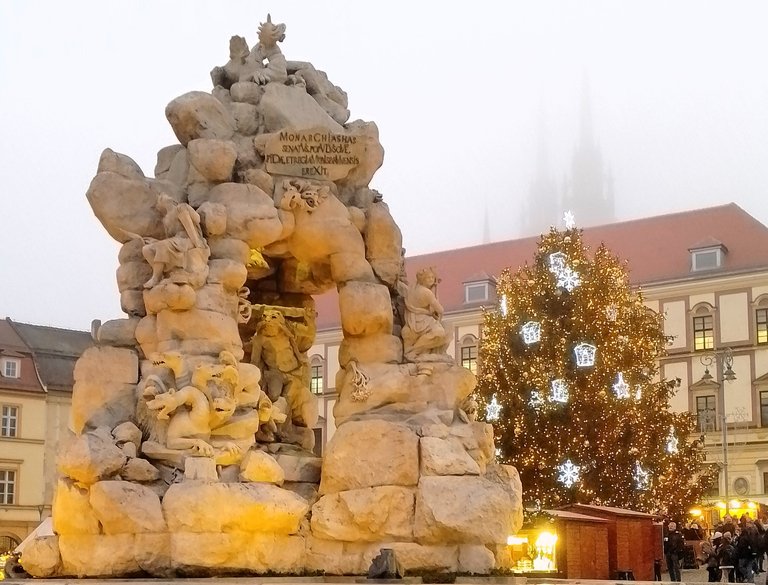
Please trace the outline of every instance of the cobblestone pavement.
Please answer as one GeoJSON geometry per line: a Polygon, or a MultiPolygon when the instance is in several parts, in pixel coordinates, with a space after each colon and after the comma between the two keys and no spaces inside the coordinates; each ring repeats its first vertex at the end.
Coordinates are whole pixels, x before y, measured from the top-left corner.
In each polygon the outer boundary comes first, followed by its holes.
{"type": "MultiPolygon", "coordinates": [[[[694,583],[707,582],[708,576],[706,569],[702,568],[700,569],[683,569],[681,572],[681,581],[684,583],[694,583]]],[[[755,574],[755,579],[754,581],[755,585],[766,585],[766,572],[755,574]]],[[[662,581],[669,582],[669,574],[665,571],[662,575],[662,581]]]]}

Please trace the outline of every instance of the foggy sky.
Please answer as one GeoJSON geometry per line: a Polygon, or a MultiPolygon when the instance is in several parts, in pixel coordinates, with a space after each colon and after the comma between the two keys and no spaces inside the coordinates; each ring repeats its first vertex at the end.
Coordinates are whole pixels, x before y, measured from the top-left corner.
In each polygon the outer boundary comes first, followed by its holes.
{"type": "Polygon", "coordinates": [[[352,117],[375,121],[386,155],[371,185],[382,193],[401,229],[409,255],[482,243],[486,216],[492,241],[518,237],[521,211],[533,178],[538,147],[545,140],[553,181],[564,183],[578,138],[580,102],[585,78],[589,80],[594,134],[613,178],[619,220],[734,202],[766,224],[768,219],[768,76],[766,72],[768,6],[765,2],[647,1],[412,2],[300,1],[283,2],[174,0],[130,2],[1,0],[0,5],[0,318],[86,330],[92,318],[121,318],[115,275],[118,246],[94,217],[84,196],[105,147],[132,157],[151,177],[158,149],[177,142],[163,114],[167,103],[184,92],[211,89],[209,69],[227,62],[229,37],[238,33],[254,45],[258,25],[271,11],[273,21],[288,25],[282,49],[288,60],[309,60],[348,92],[352,117]]]}

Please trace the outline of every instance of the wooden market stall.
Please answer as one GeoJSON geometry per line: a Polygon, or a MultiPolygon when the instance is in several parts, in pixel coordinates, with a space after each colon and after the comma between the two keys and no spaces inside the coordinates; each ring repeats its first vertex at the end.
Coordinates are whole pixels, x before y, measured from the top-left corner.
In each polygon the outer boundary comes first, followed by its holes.
{"type": "Polygon", "coordinates": [[[531,576],[546,575],[555,578],[578,579],[606,579],[610,578],[608,551],[608,520],[565,510],[544,510],[545,515],[551,517],[551,522],[524,529],[510,539],[509,544],[513,572],[531,576]]]}
{"type": "Polygon", "coordinates": [[[563,508],[577,513],[601,518],[607,521],[608,539],[609,574],[611,578],[619,578],[621,573],[631,571],[635,580],[650,581],[654,578],[654,559],[662,559],[660,530],[652,515],[646,513],[618,508],[583,504],[573,504],[563,508]]]}

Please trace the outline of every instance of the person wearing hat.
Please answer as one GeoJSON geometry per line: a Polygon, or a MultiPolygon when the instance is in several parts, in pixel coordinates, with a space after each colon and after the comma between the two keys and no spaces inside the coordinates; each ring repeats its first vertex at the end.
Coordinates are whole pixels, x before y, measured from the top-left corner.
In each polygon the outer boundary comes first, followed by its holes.
{"type": "Polygon", "coordinates": [[[711,543],[709,540],[703,540],[701,546],[700,562],[706,567],[708,574],[708,582],[717,582],[720,578],[716,552],[716,548],[720,544],[722,537],[722,533],[716,531],[712,537],[711,543]]]}

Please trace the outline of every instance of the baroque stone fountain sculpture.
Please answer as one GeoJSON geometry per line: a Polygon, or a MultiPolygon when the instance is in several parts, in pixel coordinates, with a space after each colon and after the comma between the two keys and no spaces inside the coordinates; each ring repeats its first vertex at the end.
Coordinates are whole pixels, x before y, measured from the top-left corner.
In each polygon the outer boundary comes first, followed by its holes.
{"type": "Polygon", "coordinates": [[[60,449],[53,515],[54,536],[36,538],[26,549],[21,561],[33,576],[115,577],[142,574],[154,576],[324,572],[330,574],[363,574],[382,548],[394,549],[406,571],[430,570],[484,573],[503,565],[506,537],[520,527],[522,516],[520,483],[515,468],[496,464],[491,425],[475,421],[470,405],[476,378],[449,358],[434,270],[421,270],[412,286],[405,277],[401,234],[380,194],[367,186],[384,159],[375,123],[348,120],[347,95],[309,62],[287,61],[277,43],[285,38],[285,26],[267,19],[252,50],[241,36],[230,39],[230,61],[211,72],[214,91],[185,93],[168,104],[165,114],[180,143],[159,150],[154,178],[147,177],[131,158],[105,149],[87,195],[95,215],[120,245],[117,279],[125,318],[94,325],[95,344],[76,363],[70,441],[60,449]],[[343,334],[334,413],[338,427],[321,460],[312,453],[318,409],[310,389],[307,353],[315,339],[314,295],[337,288],[343,334]]]}

